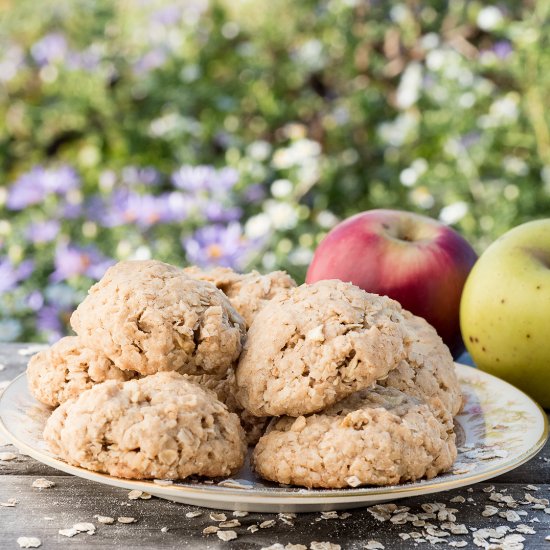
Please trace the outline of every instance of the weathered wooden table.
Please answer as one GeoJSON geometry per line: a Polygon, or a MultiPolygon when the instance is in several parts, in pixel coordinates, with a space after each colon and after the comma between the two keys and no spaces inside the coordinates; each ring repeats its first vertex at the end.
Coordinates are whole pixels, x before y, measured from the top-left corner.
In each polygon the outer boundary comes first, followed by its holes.
{"type": "MultiPolygon", "coordinates": [[[[380,549],[428,547],[435,545],[440,547],[512,549],[550,547],[550,506],[546,499],[550,499],[550,445],[527,464],[490,482],[459,490],[397,501],[397,505],[406,509],[396,511],[383,521],[375,517],[376,509],[358,509],[345,513],[304,514],[295,518],[266,514],[251,514],[237,518],[241,525],[229,528],[237,533],[237,539],[225,542],[215,533],[205,535],[202,530],[220,522],[210,517],[212,511],[178,504],[159,499],[129,500],[127,491],[97,484],[73,477],[45,466],[17,452],[15,448],[0,440],[0,457],[9,458],[0,462],[0,549],[20,548],[16,540],[21,537],[37,537],[45,549],[72,548],[131,548],[148,549],[171,548],[264,548],[279,543],[281,548],[289,543],[319,550],[337,550],[328,544],[338,545],[343,549],[365,548],[380,549]],[[96,534],[81,533],[69,538],[58,533],[80,522],[93,523],[96,534]],[[31,486],[37,478],[46,478],[56,484],[48,489],[31,486]],[[100,523],[96,515],[113,517],[115,522],[109,525],[100,523]],[[117,523],[117,517],[133,517],[136,521],[129,524],[117,523]]],[[[5,384],[25,369],[29,356],[21,354],[28,345],[0,345],[0,384],[5,384]]],[[[228,520],[235,519],[231,512],[226,512],[228,520]]]]}

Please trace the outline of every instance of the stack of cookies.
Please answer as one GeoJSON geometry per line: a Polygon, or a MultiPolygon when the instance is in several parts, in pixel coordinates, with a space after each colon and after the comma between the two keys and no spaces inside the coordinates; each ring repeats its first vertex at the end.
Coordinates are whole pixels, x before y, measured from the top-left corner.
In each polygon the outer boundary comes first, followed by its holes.
{"type": "Polygon", "coordinates": [[[350,284],[334,280],[299,286],[284,272],[238,274],[225,267],[206,272],[193,267],[184,270],[156,261],[135,261],[116,264],[92,289],[70,319],[76,336],[67,337],[32,358],[28,368],[29,389],[38,400],[54,408],[43,435],[54,453],[71,464],[125,478],[183,479],[192,475],[219,477],[232,475],[243,466],[247,445],[253,446],[252,463],[256,473],[267,480],[309,487],[340,488],[371,484],[385,485],[434,476],[450,468],[456,456],[453,416],[461,409],[462,398],[451,355],[432,327],[390,299],[365,292],[350,284]]]}

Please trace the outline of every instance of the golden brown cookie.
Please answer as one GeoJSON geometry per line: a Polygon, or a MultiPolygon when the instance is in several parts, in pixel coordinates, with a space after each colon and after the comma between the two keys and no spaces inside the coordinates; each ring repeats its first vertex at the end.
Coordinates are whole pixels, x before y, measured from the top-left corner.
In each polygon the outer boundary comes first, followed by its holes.
{"type": "Polygon", "coordinates": [[[44,437],[52,452],[71,464],[115,476],[132,479],[183,479],[194,474],[209,477],[228,476],[240,469],[244,460],[246,449],[244,434],[237,416],[229,411],[211,392],[173,372],[165,372],[126,382],[106,381],[84,392],[76,399],[68,400],[55,410],[47,422],[44,437]]]}
{"type": "Polygon", "coordinates": [[[271,300],[276,297],[286,295],[290,289],[296,287],[296,283],[285,271],[277,271],[265,274],[261,274],[256,271],[244,274],[238,273],[229,268],[219,267],[206,271],[195,266],[184,268],[184,272],[192,277],[210,282],[223,291],[237,311],[244,319],[249,328],[258,312],[271,300]]]}
{"type": "Polygon", "coordinates": [[[246,344],[237,369],[238,400],[247,411],[256,416],[300,415],[320,411],[360,389],[371,386],[379,379],[384,377],[405,358],[405,342],[408,337],[404,324],[403,310],[399,304],[389,298],[367,293],[352,284],[331,280],[301,286],[290,291],[288,296],[275,298],[260,311],[249,330],[246,344]]]}
{"type": "Polygon", "coordinates": [[[455,371],[452,355],[434,328],[423,319],[405,311],[405,323],[409,333],[409,338],[406,344],[406,358],[394,369],[389,372],[386,378],[379,380],[379,384],[386,387],[393,387],[406,393],[424,400],[433,407],[438,408],[442,407],[454,416],[458,414],[462,406],[462,394],[458,378],[455,371]]]}
{"type": "Polygon", "coordinates": [[[432,477],[451,468],[457,454],[452,419],[448,412],[440,410],[438,414],[425,403],[398,390],[377,386],[370,390],[363,390],[334,405],[322,413],[298,418],[286,417],[273,420],[255,448],[253,459],[253,467],[261,477],[276,482],[311,487],[334,488],[355,487],[361,485],[391,485],[406,481],[432,477]]]}
{"type": "Polygon", "coordinates": [[[121,369],[135,371],[143,375],[153,374],[160,371],[183,371],[189,373],[213,373],[222,374],[235,363],[240,354],[245,333],[244,321],[231,305],[226,296],[210,283],[193,279],[174,266],[151,260],[121,262],[108,270],[102,280],[91,288],[88,295],[71,317],[71,325],[86,346],[102,351],[121,369]]]}
{"type": "Polygon", "coordinates": [[[27,378],[31,394],[38,400],[47,405],[55,407],[69,399],[77,397],[84,391],[96,384],[108,380],[126,381],[133,377],[134,373],[119,369],[101,352],[85,347],[78,337],[69,336],[61,339],[49,348],[36,354],[30,359],[27,370],[27,378]]]}
{"type": "Polygon", "coordinates": [[[185,375],[185,378],[211,390],[216,394],[219,400],[227,406],[229,411],[238,415],[241,421],[241,424],[245,432],[248,445],[255,445],[263,433],[270,419],[269,417],[257,417],[252,415],[243,409],[237,401],[236,397],[237,393],[237,387],[234,369],[230,368],[222,377],[214,375],[185,375]]]}

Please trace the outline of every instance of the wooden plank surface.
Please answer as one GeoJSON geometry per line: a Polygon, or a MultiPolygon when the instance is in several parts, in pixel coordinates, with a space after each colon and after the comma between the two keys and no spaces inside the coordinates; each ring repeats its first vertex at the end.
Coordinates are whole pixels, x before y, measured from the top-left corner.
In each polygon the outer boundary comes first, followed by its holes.
{"type": "MultiPolygon", "coordinates": [[[[15,507],[0,506],[0,550],[18,548],[17,539],[21,537],[38,537],[45,549],[118,548],[159,549],[170,548],[263,548],[275,544],[301,544],[309,548],[314,541],[338,544],[343,549],[368,548],[368,541],[377,541],[387,549],[414,548],[454,548],[449,543],[466,542],[465,548],[480,548],[474,542],[476,530],[503,526],[526,540],[516,540],[517,546],[498,545],[497,538],[493,543],[495,548],[518,548],[550,549],[550,509],[550,505],[527,503],[525,493],[539,499],[550,499],[550,444],[529,463],[490,482],[459,490],[396,501],[397,505],[408,507],[408,513],[418,516],[427,513],[422,506],[436,502],[455,510],[456,524],[465,524],[469,533],[442,537],[440,527],[449,521],[444,512],[439,519],[418,519],[416,527],[411,521],[403,525],[375,519],[369,508],[350,510],[350,517],[325,520],[320,513],[300,515],[291,520],[268,514],[250,514],[239,519],[241,525],[230,529],[237,533],[237,539],[227,542],[220,540],[216,534],[204,535],[203,528],[219,523],[209,517],[212,511],[153,498],[149,500],[129,500],[127,491],[101,485],[64,474],[18,453],[15,447],[0,443],[0,452],[14,452],[16,459],[0,462],[0,504],[16,499],[15,507]],[[91,522],[96,528],[95,534],[80,533],[70,539],[61,535],[58,530],[67,529],[80,522],[91,522]],[[44,477],[56,483],[50,489],[37,489],[31,485],[38,477],[44,477]],[[97,522],[96,514],[115,518],[115,524],[105,525],[97,522]],[[275,524],[252,532],[246,528],[273,519],[275,524]],[[496,507],[497,515],[485,518],[481,513],[487,505],[496,507]],[[495,492],[513,499],[509,504],[493,501],[495,492]],[[116,517],[134,517],[137,521],[131,524],[116,523],[116,517]],[[508,519],[499,516],[498,512],[517,512],[520,516],[509,515],[508,519]],[[422,539],[404,539],[399,535],[412,533],[422,539]],[[202,512],[198,517],[185,517],[188,512],[202,512]],[[456,502],[456,497],[462,497],[465,502],[456,502]],[[534,529],[534,534],[521,533],[534,529]],[[422,520],[433,526],[421,525],[422,520]],[[437,539],[425,540],[433,536],[437,539]]],[[[24,371],[29,356],[19,353],[30,346],[0,345],[0,385],[24,371]]],[[[225,512],[229,520],[234,518],[230,512],[225,512]]]]}

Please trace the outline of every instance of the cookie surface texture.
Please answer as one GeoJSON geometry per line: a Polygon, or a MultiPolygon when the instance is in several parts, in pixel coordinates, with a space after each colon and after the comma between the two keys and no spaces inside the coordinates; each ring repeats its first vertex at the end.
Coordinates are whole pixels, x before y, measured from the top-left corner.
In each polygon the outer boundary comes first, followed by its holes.
{"type": "Polygon", "coordinates": [[[71,317],[71,326],[87,347],[103,351],[118,368],[135,371],[143,375],[153,374],[157,372],[182,370],[188,373],[213,373],[222,374],[239,358],[245,333],[244,321],[233,308],[224,294],[208,282],[193,279],[174,266],[151,260],[121,262],[108,270],[102,280],[91,288],[88,295],[71,317]]]}
{"type": "Polygon", "coordinates": [[[432,477],[450,468],[457,456],[451,415],[443,410],[438,417],[428,405],[395,389],[377,386],[371,390],[363,390],[333,406],[323,413],[295,418],[285,417],[274,419],[255,448],[253,460],[255,470],[262,478],[281,483],[322,488],[342,488],[363,485],[391,485],[406,481],[432,477]]]}
{"type": "Polygon", "coordinates": [[[213,477],[231,475],[242,466],[246,450],[244,434],[237,416],[229,412],[213,393],[173,372],[165,372],[126,382],[107,381],[88,390],[75,399],[67,401],[54,411],[45,427],[44,438],[54,453],[71,464],[115,476],[132,479],[183,479],[194,474],[213,477]]]}

